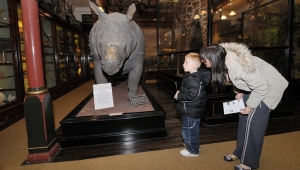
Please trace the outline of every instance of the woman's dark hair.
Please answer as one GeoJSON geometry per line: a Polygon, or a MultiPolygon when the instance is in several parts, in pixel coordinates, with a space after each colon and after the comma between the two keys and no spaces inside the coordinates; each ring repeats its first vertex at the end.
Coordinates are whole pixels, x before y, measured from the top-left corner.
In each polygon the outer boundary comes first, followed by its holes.
{"type": "Polygon", "coordinates": [[[210,45],[206,47],[203,47],[200,51],[200,56],[203,61],[206,59],[211,62],[211,66],[212,78],[211,83],[213,92],[216,93],[222,92],[225,88],[225,85],[227,81],[226,75],[227,73],[227,69],[225,64],[226,50],[222,47],[219,45],[210,45]]]}

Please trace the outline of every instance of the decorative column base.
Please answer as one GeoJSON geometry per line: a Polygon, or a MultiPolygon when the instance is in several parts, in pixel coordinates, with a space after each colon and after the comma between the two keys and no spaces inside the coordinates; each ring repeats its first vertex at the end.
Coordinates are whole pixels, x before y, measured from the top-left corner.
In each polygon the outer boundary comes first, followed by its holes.
{"type": "Polygon", "coordinates": [[[53,112],[52,103],[52,99],[49,93],[41,93],[43,94],[30,95],[26,95],[24,103],[24,111],[26,123],[28,140],[28,146],[29,154],[27,157],[26,161],[29,163],[47,162],[53,157],[60,148],[60,145],[57,143],[57,139],[54,124],[53,112]]]}
{"type": "Polygon", "coordinates": [[[58,152],[61,147],[60,147],[59,143],[55,143],[55,145],[48,151],[50,152],[34,153],[30,153],[28,154],[26,159],[26,163],[38,163],[49,162],[51,158],[53,158],[57,152],[58,152]]]}

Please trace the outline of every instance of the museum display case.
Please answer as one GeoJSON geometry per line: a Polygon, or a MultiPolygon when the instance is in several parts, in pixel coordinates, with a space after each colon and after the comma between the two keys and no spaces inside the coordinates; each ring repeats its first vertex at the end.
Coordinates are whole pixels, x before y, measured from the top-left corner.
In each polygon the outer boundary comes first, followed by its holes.
{"type": "Polygon", "coordinates": [[[63,83],[68,81],[67,61],[66,52],[65,35],[65,29],[59,25],[56,25],[56,47],[58,62],[58,67],[59,83],[63,83]]]}
{"type": "MultiPolygon", "coordinates": [[[[44,69],[45,85],[54,100],[89,80],[89,73],[85,70],[90,70],[84,67],[89,67],[86,52],[87,37],[80,28],[71,24],[59,15],[39,4],[41,43],[43,67],[44,69]],[[70,45],[67,40],[69,32],[71,39],[70,45]],[[74,71],[68,71],[72,67],[74,71]],[[74,53],[69,53],[68,49],[74,53]]],[[[24,34],[24,30],[22,20],[22,13],[19,0],[12,0],[8,1],[4,0],[1,4],[0,23],[0,51],[1,49],[0,59],[0,129],[7,127],[24,116],[23,111],[23,100],[28,89],[28,79],[25,49],[24,34]]]]}
{"type": "Polygon", "coordinates": [[[18,69],[19,62],[17,56],[18,52],[16,48],[16,39],[15,34],[14,23],[12,19],[14,16],[11,12],[13,3],[10,1],[5,1],[1,4],[0,23],[0,130],[6,127],[20,119],[24,115],[22,114],[23,110],[22,105],[23,98],[20,87],[20,83],[19,68],[18,69]]]}
{"type": "Polygon", "coordinates": [[[27,71],[26,58],[25,51],[24,36],[24,32],[22,20],[22,16],[21,9],[20,5],[18,5],[17,12],[18,28],[20,40],[19,41],[19,45],[21,60],[22,69],[24,85],[24,90],[27,91],[28,89],[28,84],[27,71]]]}
{"type": "Polygon", "coordinates": [[[50,88],[56,85],[56,74],[57,76],[56,69],[56,64],[55,57],[53,32],[52,27],[53,29],[53,23],[49,20],[43,17],[41,17],[40,24],[41,24],[42,44],[43,59],[44,65],[45,83],[47,88],[50,88]]]}
{"type": "Polygon", "coordinates": [[[85,82],[90,78],[87,72],[82,72],[84,67],[89,67],[88,63],[82,61],[86,61],[88,56],[87,56],[85,50],[87,45],[85,40],[87,36],[82,30],[63,19],[59,16],[55,15],[46,9],[40,6],[41,30],[42,43],[43,51],[43,56],[45,76],[45,82],[46,86],[49,90],[53,99],[57,98],[85,82]]]}
{"type": "Polygon", "coordinates": [[[7,103],[8,102],[12,102],[16,97],[16,78],[14,65],[15,63],[15,58],[14,60],[15,54],[14,50],[15,51],[12,47],[13,45],[13,41],[11,37],[11,25],[7,23],[3,22],[0,21],[0,49],[1,53],[0,62],[0,88],[1,94],[5,96],[6,99],[1,98],[0,106],[7,103]],[[8,99],[11,98],[13,99],[8,99]]]}

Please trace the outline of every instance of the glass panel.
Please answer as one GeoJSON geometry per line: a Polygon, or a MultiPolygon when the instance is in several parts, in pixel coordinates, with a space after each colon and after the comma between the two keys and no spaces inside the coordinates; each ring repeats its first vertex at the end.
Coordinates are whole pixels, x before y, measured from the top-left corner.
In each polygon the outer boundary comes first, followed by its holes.
{"type": "Polygon", "coordinates": [[[207,37],[202,35],[202,30],[207,30],[207,0],[199,1],[195,1],[191,2],[187,0],[178,0],[174,1],[170,0],[158,1],[158,39],[159,43],[158,52],[159,54],[172,52],[179,51],[184,51],[189,50],[198,49],[202,47],[204,41],[207,42],[207,37]]]}
{"type": "Polygon", "coordinates": [[[56,28],[56,32],[57,36],[56,39],[57,45],[56,44],[57,51],[58,61],[58,65],[59,71],[58,69],[60,83],[63,83],[68,81],[67,70],[67,61],[66,54],[64,30],[62,27],[57,25],[56,28]]]}
{"type": "Polygon", "coordinates": [[[244,16],[243,31],[244,31],[243,36],[243,42],[249,46],[285,46],[285,39],[287,32],[287,17],[288,1],[284,0],[280,0],[272,3],[266,4],[258,8],[245,12],[243,18],[244,16]]]}
{"type": "Polygon", "coordinates": [[[259,57],[267,62],[273,66],[283,75],[285,75],[286,66],[285,62],[285,58],[282,56],[285,56],[285,50],[271,50],[267,51],[252,51],[253,55],[259,57]]]}
{"type": "Polygon", "coordinates": [[[18,5],[17,11],[18,15],[18,25],[20,40],[20,52],[22,64],[21,68],[22,67],[23,76],[24,86],[25,91],[29,90],[28,89],[28,84],[27,71],[26,58],[25,54],[24,39],[24,32],[23,28],[22,17],[21,8],[19,4],[18,5]]]}
{"type": "Polygon", "coordinates": [[[75,70],[74,55],[74,47],[73,34],[69,31],[68,30],[67,34],[68,52],[67,51],[68,55],[68,63],[69,79],[74,79],[76,74],[75,70]]]}
{"type": "Polygon", "coordinates": [[[82,65],[81,64],[82,71],[82,75],[86,75],[86,66],[87,68],[86,60],[87,62],[86,57],[84,51],[85,47],[84,49],[84,42],[85,44],[84,39],[82,36],[81,38],[80,44],[81,48],[81,55],[82,55],[81,59],[82,65]]]}
{"type": "Polygon", "coordinates": [[[54,50],[53,45],[53,39],[52,22],[43,17],[41,17],[41,27],[43,50],[44,69],[45,73],[46,87],[48,88],[52,87],[56,85],[56,69],[55,64],[56,66],[54,50]]]}
{"type": "Polygon", "coordinates": [[[145,68],[143,68],[147,71],[152,71],[156,70],[156,62],[155,60],[157,53],[156,54],[157,48],[157,38],[156,27],[146,27],[140,29],[142,30],[146,41],[145,44],[145,68]]]}
{"type": "MultiPolygon", "coordinates": [[[[158,66],[157,66],[160,71],[169,72],[167,73],[173,74],[177,76],[183,77],[182,76],[184,75],[183,64],[185,59],[185,55],[186,55],[190,52],[182,52],[184,53],[180,53],[167,55],[158,56],[158,66]]],[[[198,52],[198,49],[197,51],[194,52],[198,52]]]]}
{"type": "Polygon", "coordinates": [[[291,79],[300,79],[300,1],[295,1],[294,8],[294,27],[293,44],[294,50],[293,54],[293,58],[291,74],[291,79]]]}
{"type": "Polygon", "coordinates": [[[79,35],[78,34],[74,34],[74,38],[75,52],[75,56],[76,76],[77,77],[82,75],[82,61],[81,61],[83,57],[83,53],[81,44],[79,35]]]}
{"type": "Polygon", "coordinates": [[[158,27],[158,49],[158,53],[167,53],[176,50],[174,46],[173,39],[174,36],[172,28],[172,24],[173,23],[169,22],[173,20],[172,14],[173,16],[173,2],[169,0],[163,2],[162,1],[158,2],[158,19],[157,17],[158,23],[157,21],[158,27]]]}
{"type": "Polygon", "coordinates": [[[242,33],[242,13],[250,8],[251,8],[251,4],[249,2],[248,4],[246,0],[239,0],[229,1],[229,3],[221,3],[224,1],[214,0],[213,1],[213,10],[214,10],[212,14],[213,19],[212,38],[212,43],[217,44],[223,42],[240,42],[239,36],[240,37],[242,33]],[[232,11],[233,11],[230,15],[228,14],[232,11]]]}
{"type": "MultiPolygon", "coordinates": [[[[1,24],[0,25],[5,24],[9,24],[10,22],[9,13],[7,0],[2,0],[1,2],[0,0],[1,7],[0,20],[1,24]]],[[[8,35],[10,35],[9,33],[8,35]]]]}
{"type": "MultiPolygon", "coordinates": [[[[246,44],[250,39],[250,44],[247,45],[251,45],[252,41],[256,41],[258,40],[249,38],[256,38],[262,34],[264,34],[260,29],[265,29],[268,25],[261,26],[264,24],[269,24],[269,21],[274,22],[270,20],[276,20],[278,16],[283,23],[286,18],[287,5],[286,7],[287,0],[280,0],[275,3],[270,5],[273,0],[265,0],[261,1],[253,0],[228,0],[226,3],[222,0],[213,0],[212,2],[213,8],[212,16],[213,18],[212,39],[212,43],[217,44],[223,42],[241,42],[244,40],[246,44]],[[244,30],[245,32],[243,37],[243,22],[248,27],[244,30]],[[267,15],[266,21],[268,21],[264,23],[262,15],[267,15]],[[243,19],[243,13],[246,12],[246,14],[243,19]],[[253,29],[257,29],[258,30],[250,31],[253,29]],[[258,8],[263,5],[265,7],[258,8]],[[283,7],[279,4],[282,3],[283,7]]],[[[278,25],[282,26],[282,22],[278,25]]]]}
{"type": "Polygon", "coordinates": [[[0,106],[4,105],[13,101],[16,100],[17,93],[16,89],[16,85],[17,77],[15,76],[15,72],[14,67],[15,61],[14,56],[15,58],[14,46],[11,44],[15,43],[11,37],[11,31],[13,28],[11,24],[10,26],[9,12],[8,5],[6,0],[5,0],[1,3],[0,24],[0,106]]]}

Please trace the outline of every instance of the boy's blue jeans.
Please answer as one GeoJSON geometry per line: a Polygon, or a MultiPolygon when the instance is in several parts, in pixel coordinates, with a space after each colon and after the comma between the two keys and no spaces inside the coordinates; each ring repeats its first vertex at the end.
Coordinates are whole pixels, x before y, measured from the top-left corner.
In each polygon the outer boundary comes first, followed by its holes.
{"type": "Polygon", "coordinates": [[[199,142],[200,124],[200,122],[201,118],[194,118],[182,115],[182,137],[184,141],[186,148],[190,153],[195,154],[199,154],[199,147],[200,149],[199,142]]]}

